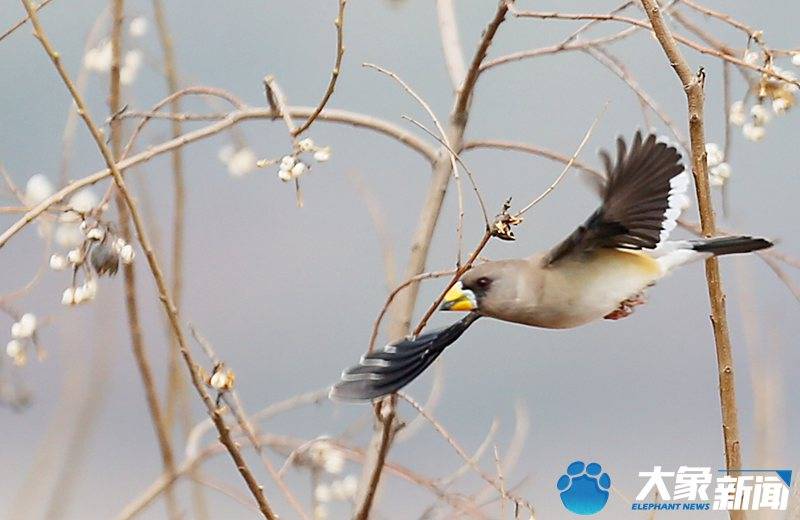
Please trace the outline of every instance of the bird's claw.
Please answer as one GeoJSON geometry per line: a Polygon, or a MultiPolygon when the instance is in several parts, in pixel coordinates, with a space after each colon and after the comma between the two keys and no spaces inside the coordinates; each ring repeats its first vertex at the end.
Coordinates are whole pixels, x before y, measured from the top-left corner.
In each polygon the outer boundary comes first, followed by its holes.
{"type": "Polygon", "coordinates": [[[603,319],[613,320],[617,320],[625,318],[631,315],[634,311],[635,307],[646,303],[646,300],[642,292],[621,302],[617,309],[606,315],[603,319]]]}

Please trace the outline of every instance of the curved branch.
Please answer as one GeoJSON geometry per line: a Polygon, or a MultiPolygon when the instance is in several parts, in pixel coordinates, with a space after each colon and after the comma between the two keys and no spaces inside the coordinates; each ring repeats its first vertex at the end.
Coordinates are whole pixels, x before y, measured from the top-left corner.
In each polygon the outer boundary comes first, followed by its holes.
{"type": "MultiPolygon", "coordinates": [[[[190,143],[216,134],[242,121],[260,119],[274,119],[279,116],[273,111],[265,108],[245,108],[230,113],[215,123],[187,133],[177,138],[166,141],[140,153],[123,160],[115,165],[121,171],[146,162],[159,155],[166,153],[190,143]]],[[[370,116],[343,110],[327,109],[320,114],[319,119],[326,121],[351,125],[355,127],[369,129],[394,139],[416,151],[432,163],[436,160],[437,153],[424,141],[392,124],[370,116]]],[[[11,238],[53,205],[63,201],[72,194],[87,186],[92,185],[110,176],[110,170],[105,168],[71,183],[30,209],[16,222],[0,235],[0,249],[11,238]]],[[[301,118],[307,117],[314,110],[309,107],[290,107],[292,117],[301,118]]]]}

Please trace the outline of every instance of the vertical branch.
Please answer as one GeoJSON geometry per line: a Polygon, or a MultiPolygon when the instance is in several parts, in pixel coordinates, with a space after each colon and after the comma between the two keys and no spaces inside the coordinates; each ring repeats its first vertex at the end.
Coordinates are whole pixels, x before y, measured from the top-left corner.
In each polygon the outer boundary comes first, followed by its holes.
{"type": "MultiPolygon", "coordinates": [[[[172,277],[172,292],[176,305],[180,307],[182,299],[182,269],[184,253],[185,197],[182,148],[176,148],[171,153],[174,192],[173,197],[173,241],[171,273],[172,277]]],[[[171,98],[170,105],[171,111],[178,114],[181,110],[180,97],[171,95],[180,90],[175,60],[173,41],[167,25],[163,4],[160,0],[153,0],[152,5],[155,23],[162,51],[164,72],[166,78],[168,94],[171,98]]],[[[168,363],[168,383],[166,397],[165,417],[169,431],[173,431],[176,408],[185,408],[186,404],[182,381],[178,366],[179,351],[173,336],[168,363]]],[[[177,119],[171,119],[172,138],[178,138],[182,132],[182,123],[177,119]]]]}
{"type": "MultiPolygon", "coordinates": [[[[168,429],[165,423],[159,402],[151,366],[145,350],[139,314],[137,294],[135,283],[134,264],[124,264],[123,269],[125,304],[133,352],[144,388],[148,408],[156,434],[165,473],[170,477],[175,471],[175,462],[168,429]]],[[[124,12],[124,0],[114,0],[113,8],[111,43],[112,49],[112,60],[110,72],[110,88],[109,103],[110,113],[116,114],[122,109],[120,74],[124,12]]],[[[128,211],[122,196],[118,191],[115,198],[119,219],[120,235],[127,242],[131,242],[131,234],[128,211]]],[[[114,158],[119,158],[122,150],[122,121],[115,118],[110,122],[111,138],[111,152],[114,158]]],[[[178,508],[173,489],[169,488],[165,496],[168,517],[173,520],[179,517],[178,508]]]]}
{"type": "Polygon", "coordinates": [[[461,84],[465,76],[466,72],[465,62],[459,36],[458,27],[455,16],[453,0],[437,0],[436,3],[439,29],[446,65],[453,89],[457,90],[461,84]]]}
{"type": "MultiPolygon", "coordinates": [[[[411,251],[405,278],[412,279],[424,271],[431,242],[447,190],[452,170],[452,156],[460,153],[463,147],[463,136],[468,119],[473,91],[481,72],[480,68],[498,28],[503,22],[508,11],[507,0],[499,0],[494,16],[485,29],[462,82],[456,93],[448,127],[442,137],[449,146],[442,146],[433,165],[433,174],[415,232],[412,239],[411,251]]],[[[368,518],[394,434],[396,396],[390,396],[375,406],[378,417],[377,430],[372,439],[364,466],[366,487],[362,488],[359,498],[356,519],[361,520],[368,518]]],[[[390,328],[390,338],[399,338],[408,333],[419,289],[419,280],[411,284],[398,300],[393,322],[390,328]]]]}
{"type": "MultiPolygon", "coordinates": [[[[640,0],[650,20],[655,34],[684,88],[687,98],[693,171],[699,207],[702,233],[707,237],[716,234],[715,216],[709,188],[705,147],[703,110],[704,98],[703,86],[704,74],[702,70],[695,76],[680,52],[674,39],[661,16],[660,9],[655,0],[640,0]]],[[[711,306],[711,318],[715,339],[719,379],[723,434],[725,447],[726,467],[730,473],[741,467],[741,452],[735,391],[733,361],[725,305],[725,296],[723,291],[717,259],[713,257],[706,260],[706,275],[711,306]]],[[[744,518],[741,511],[731,511],[731,519],[744,518]]]]}
{"type": "Polygon", "coordinates": [[[191,375],[192,382],[219,434],[219,440],[224,445],[258,505],[260,511],[264,517],[270,520],[277,518],[264,496],[263,489],[258,483],[243,456],[220,412],[206,389],[199,367],[189,350],[185,335],[180,324],[180,317],[160,266],[156,258],[141,216],[102,133],[90,115],[83,99],[63,66],[60,55],[54,48],[44,32],[37,15],[30,0],[21,0],[30,17],[34,30],[34,35],[40,42],[74,101],[78,112],[86,125],[102,156],[118,190],[129,211],[135,233],[144,253],[155,283],[159,297],[179,345],[183,359],[191,375]]]}
{"type": "MultiPolygon", "coordinates": [[[[411,252],[405,278],[411,278],[424,272],[428,251],[446,192],[451,171],[450,151],[443,146],[433,166],[433,175],[415,233],[412,239],[411,252]]],[[[495,15],[486,28],[462,83],[457,92],[447,131],[446,141],[455,154],[459,154],[463,147],[463,136],[468,119],[472,96],[476,83],[481,72],[480,68],[498,28],[505,18],[508,11],[508,4],[501,0],[498,5],[495,15]]],[[[396,315],[390,331],[390,338],[400,338],[410,330],[412,316],[419,288],[419,282],[414,282],[398,301],[396,315]]]]}
{"type": "MultiPolygon", "coordinates": [[[[173,215],[171,272],[172,280],[172,290],[176,306],[180,309],[183,293],[184,235],[185,225],[185,189],[182,148],[178,147],[171,152],[171,164],[173,180],[173,215]]],[[[167,386],[165,398],[165,419],[167,432],[172,434],[178,413],[183,434],[187,434],[190,427],[190,410],[184,380],[179,367],[180,353],[176,338],[170,333],[170,346],[167,367],[167,386]]],[[[172,35],[169,30],[162,0],[152,0],[152,6],[156,28],[162,51],[164,73],[172,112],[177,113],[181,112],[180,96],[172,96],[180,89],[172,35]]],[[[202,485],[192,480],[192,494],[194,507],[197,517],[203,519],[208,518],[207,506],[202,485]]],[[[178,138],[182,133],[182,122],[177,119],[171,119],[172,139],[178,138]]]]}

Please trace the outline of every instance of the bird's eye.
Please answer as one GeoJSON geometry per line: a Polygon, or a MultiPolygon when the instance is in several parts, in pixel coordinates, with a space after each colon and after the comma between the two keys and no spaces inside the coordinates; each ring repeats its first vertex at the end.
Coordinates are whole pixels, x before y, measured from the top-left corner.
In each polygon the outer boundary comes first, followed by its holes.
{"type": "Polygon", "coordinates": [[[481,288],[485,288],[489,286],[491,282],[492,281],[488,278],[486,277],[482,277],[477,280],[477,285],[481,288]]]}

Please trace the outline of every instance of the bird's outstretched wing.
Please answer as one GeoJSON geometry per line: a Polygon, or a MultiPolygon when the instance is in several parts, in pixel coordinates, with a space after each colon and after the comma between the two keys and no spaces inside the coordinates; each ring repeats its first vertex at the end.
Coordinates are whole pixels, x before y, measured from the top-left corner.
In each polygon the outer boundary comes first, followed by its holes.
{"type": "Polygon", "coordinates": [[[477,313],[470,313],[460,320],[447,327],[423,334],[415,338],[408,338],[385,346],[381,349],[364,355],[358,364],[344,371],[339,382],[334,385],[329,394],[332,399],[351,402],[368,401],[390,394],[404,387],[417,377],[450,345],[457,340],[466,329],[480,317],[477,313]]]}
{"type": "Polygon", "coordinates": [[[636,132],[629,152],[623,138],[618,138],[616,163],[612,163],[610,155],[602,150],[600,154],[606,169],[607,181],[603,189],[601,206],[577,229],[549,253],[545,262],[552,264],[565,257],[604,248],[641,249],[653,249],[665,240],[675,225],[685,199],[685,192],[690,180],[681,161],[681,156],[675,148],[657,140],[656,136],[651,134],[644,140],[640,132],[636,132]]]}

